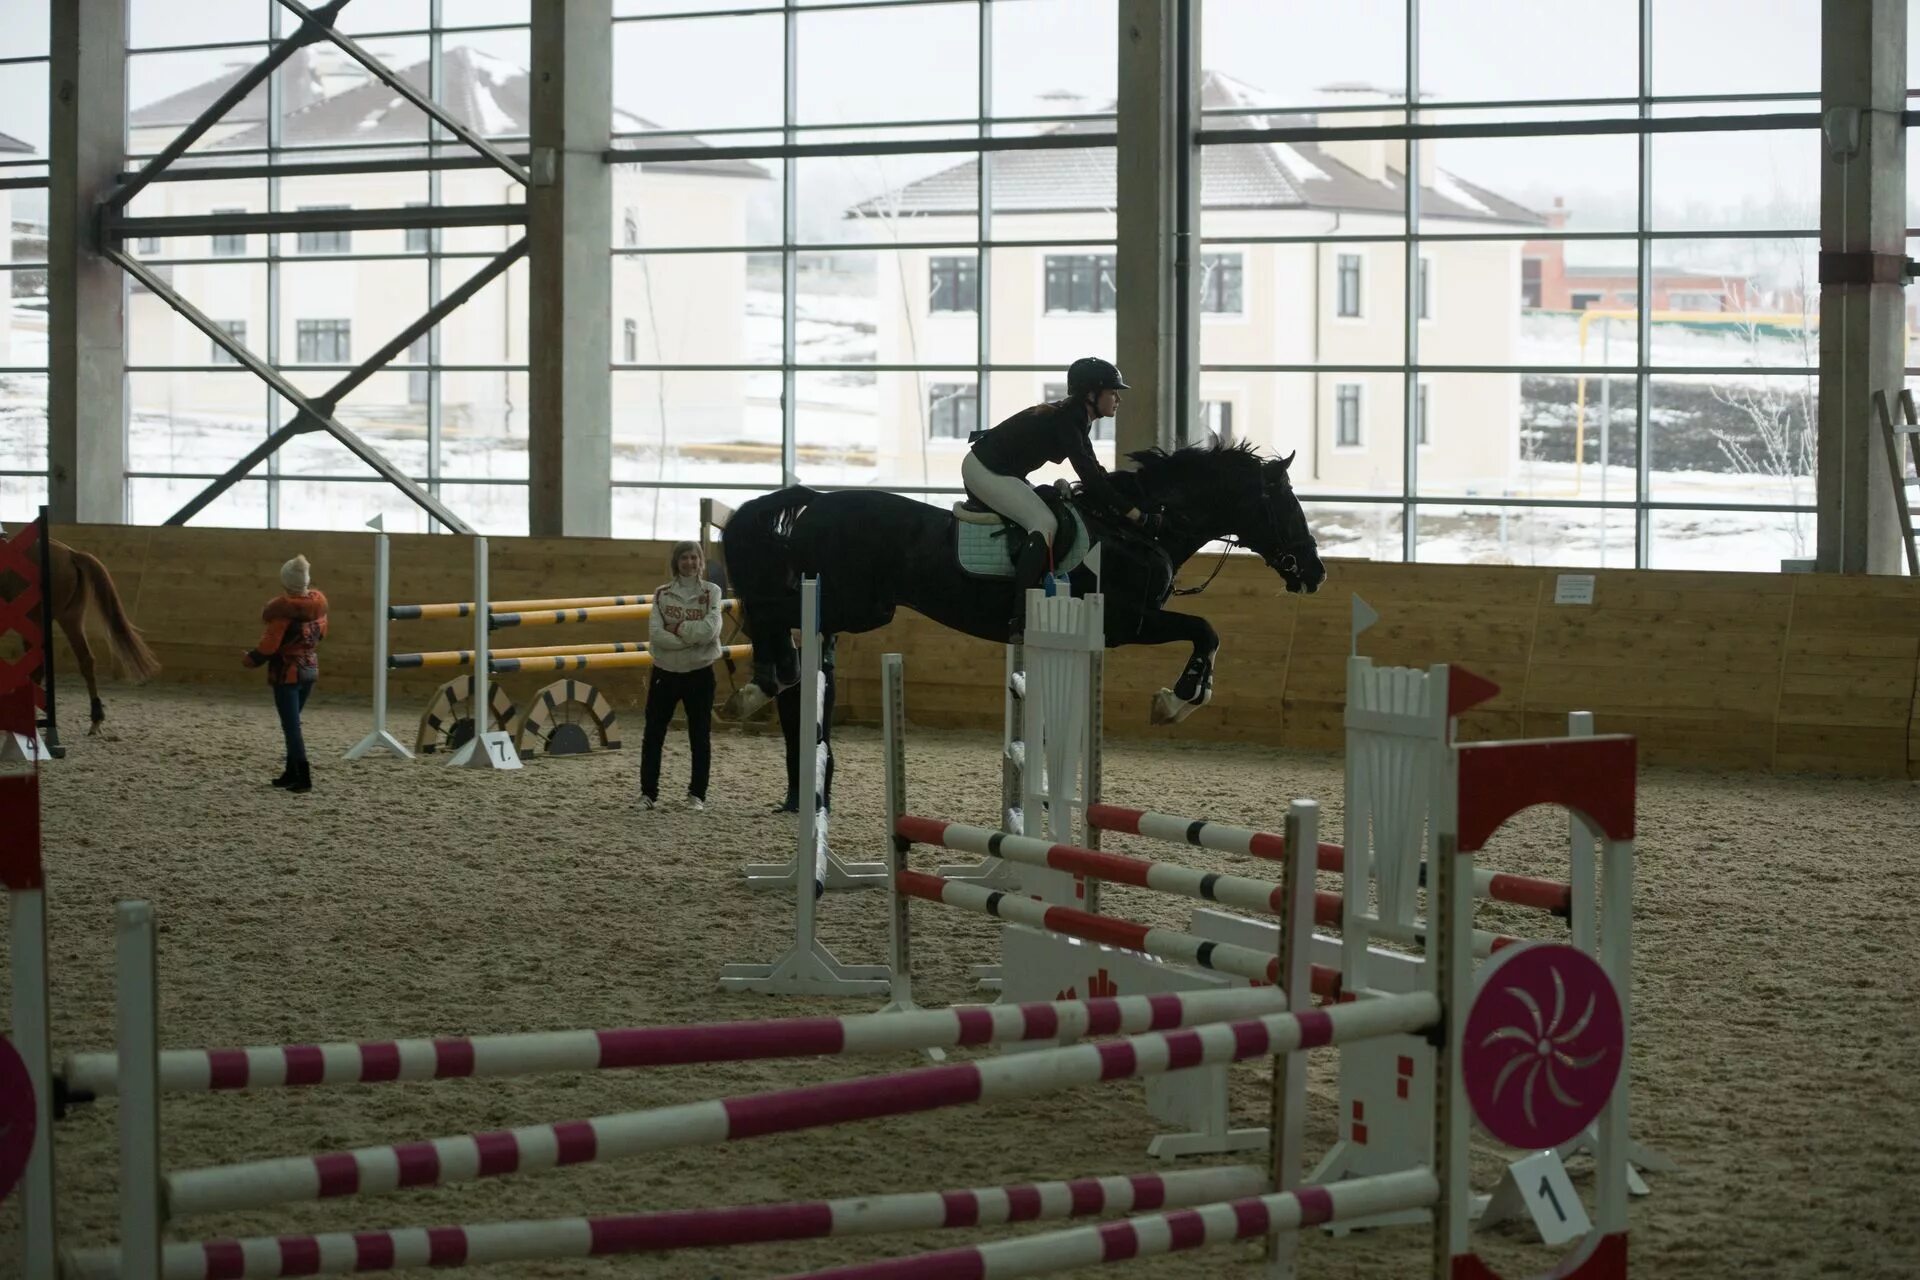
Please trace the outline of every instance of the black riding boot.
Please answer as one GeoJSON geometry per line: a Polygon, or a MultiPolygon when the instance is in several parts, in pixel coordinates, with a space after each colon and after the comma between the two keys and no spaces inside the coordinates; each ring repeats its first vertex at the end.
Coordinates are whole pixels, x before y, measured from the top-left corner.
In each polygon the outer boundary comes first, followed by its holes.
{"type": "Polygon", "coordinates": [[[291,785],[295,777],[296,768],[293,762],[289,760],[286,764],[281,775],[272,780],[271,785],[277,788],[285,788],[291,785]]]}
{"type": "Polygon", "coordinates": [[[1042,587],[1050,564],[1050,550],[1048,540],[1040,533],[1030,533],[1015,566],[1015,594],[1010,622],[1010,636],[1017,638],[1024,632],[1026,594],[1028,590],[1042,587]]]}

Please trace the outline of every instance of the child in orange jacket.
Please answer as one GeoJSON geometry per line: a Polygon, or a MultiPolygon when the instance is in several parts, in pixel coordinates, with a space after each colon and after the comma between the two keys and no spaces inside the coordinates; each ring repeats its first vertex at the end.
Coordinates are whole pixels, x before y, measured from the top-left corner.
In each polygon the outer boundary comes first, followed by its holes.
{"type": "Polygon", "coordinates": [[[269,601],[261,614],[266,626],[259,643],[242,657],[245,666],[267,665],[269,681],[286,742],[286,768],[271,784],[297,794],[312,791],[312,780],[301,728],[301,712],[318,677],[317,647],[327,632],[328,603],[323,593],[310,588],[310,565],[304,556],[297,556],[283,565],[280,574],[285,593],[269,601]]]}

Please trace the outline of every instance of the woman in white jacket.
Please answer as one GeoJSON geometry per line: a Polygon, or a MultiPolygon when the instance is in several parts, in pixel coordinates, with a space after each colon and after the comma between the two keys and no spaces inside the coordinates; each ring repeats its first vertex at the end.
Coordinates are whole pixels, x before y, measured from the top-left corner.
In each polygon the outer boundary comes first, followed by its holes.
{"type": "Polygon", "coordinates": [[[704,579],[704,557],[697,542],[683,541],[676,544],[669,563],[674,579],[656,589],[650,621],[649,648],[653,662],[646,703],[641,765],[642,805],[650,810],[657,802],[663,746],[675,708],[685,705],[692,765],[687,804],[693,810],[704,810],[710,770],[710,730],[716,683],[713,665],[721,655],[721,594],[718,585],[704,579]]]}

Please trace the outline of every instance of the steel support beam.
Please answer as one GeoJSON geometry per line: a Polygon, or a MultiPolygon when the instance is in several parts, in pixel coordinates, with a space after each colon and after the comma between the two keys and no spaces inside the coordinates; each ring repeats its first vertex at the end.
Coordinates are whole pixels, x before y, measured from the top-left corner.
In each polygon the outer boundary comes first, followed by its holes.
{"type": "MultiPolygon", "coordinates": [[[[152,176],[148,181],[160,183],[249,179],[447,171],[491,167],[491,160],[478,156],[431,157],[423,146],[417,156],[386,157],[381,159],[247,164],[231,163],[220,157],[195,157],[193,161],[177,164],[152,176]]],[[[129,181],[135,176],[133,170],[122,173],[122,182],[129,181]]],[[[525,161],[525,156],[515,156],[516,161],[525,161]]]]}
{"type": "Polygon", "coordinates": [[[1117,304],[1115,357],[1133,388],[1116,423],[1116,457],[1153,446],[1172,447],[1184,441],[1198,405],[1198,325],[1186,323],[1198,315],[1198,203],[1185,176],[1199,172],[1193,125],[1198,121],[1197,66],[1192,41],[1181,36],[1191,6],[1187,0],[1122,0],[1117,9],[1119,76],[1116,164],[1117,180],[1117,304]]]}
{"type": "Polygon", "coordinates": [[[1904,383],[1905,151],[1907,12],[1904,0],[1823,0],[1822,83],[1823,124],[1819,423],[1817,449],[1818,534],[1816,564],[1822,572],[1900,573],[1900,519],[1872,395],[1895,396],[1904,383]]]}
{"type": "MultiPolygon", "coordinates": [[[[838,143],[809,143],[790,141],[775,145],[716,146],[647,144],[607,149],[602,155],[607,164],[694,162],[734,159],[750,160],[828,158],[855,156],[912,155],[978,152],[983,147],[978,137],[894,139],[838,143]]],[[[1116,133],[1115,132],[1053,133],[993,137],[990,150],[1005,151],[1086,149],[1116,146],[1116,133]]]]}
{"type": "Polygon", "coordinates": [[[529,529],[534,536],[611,535],[611,303],[612,169],[601,159],[610,141],[612,103],[611,0],[572,0],[565,4],[535,4],[531,14],[531,153],[537,181],[528,191],[529,529]]]}
{"type": "Polygon", "coordinates": [[[104,210],[100,235],[109,243],[139,237],[209,236],[219,234],[289,233],[307,231],[351,231],[423,228],[523,225],[527,220],[527,208],[514,204],[491,205],[415,206],[383,208],[308,209],[266,212],[237,212],[124,218],[104,210]]]}
{"type": "Polygon", "coordinates": [[[56,522],[120,522],[124,519],[127,460],[124,378],[125,279],[93,242],[94,210],[112,193],[123,162],[125,117],[125,0],[69,0],[51,7],[50,126],[48,264],[48,452],[51,515],[56,522]]]}

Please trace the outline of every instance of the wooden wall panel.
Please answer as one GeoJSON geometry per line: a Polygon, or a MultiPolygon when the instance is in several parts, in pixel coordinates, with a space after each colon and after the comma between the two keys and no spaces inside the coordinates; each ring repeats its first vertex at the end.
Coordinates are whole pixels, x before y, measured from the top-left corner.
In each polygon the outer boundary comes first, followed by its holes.
{"type": "MultiPolygon", "coordinates": [[[[1600,730],[1635,733],[1646,761],[1711,767],[1920,776],[1920,585],[1906,578],[1599,570],[1592,605],[1555,605],[1556,569],[1331,561],[1329,583],[1315,596],[1289,596],[1264,565],[1236,556],[1203,595],[1174,601],[1174,609],[1207,617],[1223,638],[1213,704],[1172,729],[1148,725],[1150,697],[1177,677],[1186,657],[1183,646],[1112,650],[1108,659],[1106,713],[1110,734],[1327,750],[1340,748],[1351,594],[1366,597],[1382,618],[1362,639],[1360,651],[1385,664],[1458,663],[1499,684],[1500,695],[1462,720],[1466,738],[1561,733],[1568,710],[1594,710],[1600,730]]],[[[308,555],[333,607],[333,630],[322,657],[329,690],[370,688],[372,545],[368,534],[87,526],[56,529],[56,536],[103,556],[174,681],[251,685],[262,678],[237,660],[257,635],[259,607],[277,588],[277,566],[296,551],[308,555]]],[[[991,730],[1000,724],[1003,648],[947,632],[904,610],[887,629],[840,640],[840,706],[847,721],[878,722],[880,654],[895,650],[907,656],[909,716],[919,724],[991,730]]],[[[493,598],[646,592],[666,577],[666,542],[505,538],[492,540],[493,598]]],[[[466,539],[401,535],[393,537],[393,597],[403,603],[468,599],[472,552],[466,539]]],[[[496,632],[496,645],[645,638],[644,626],[629,624],[496,632]]],[[[471,637],[468,621],[394,624],[393,651],[464,647],[471,637]]],[[[395,710],[424,703],[451,670],[393,673],[395,710]]],[[[622,708],[641,700],[645,673],[614,671],[596,680],[622,708]]],[[[543,672],[506,678],[510,693],[522,701],[551,677],[543,672]]]]}
{"type": "Polygon", "coordinates": [[[1913,768],[1914,673],[1920,661],[1920,599],[1873,590],[1876,579],[1806,575],[1796,585],[1794,625],[1783,657],[1773,767],[1777,769],[1876,773],[1875,763],[1906,755],[1907,772],[1913,768]]]}

